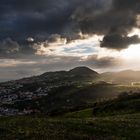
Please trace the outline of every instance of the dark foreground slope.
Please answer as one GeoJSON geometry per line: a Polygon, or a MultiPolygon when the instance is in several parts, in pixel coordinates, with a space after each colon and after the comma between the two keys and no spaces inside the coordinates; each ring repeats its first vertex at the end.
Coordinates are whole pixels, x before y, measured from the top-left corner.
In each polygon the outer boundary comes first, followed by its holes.
{"type": "Polygon", "coordinates": [[[139,98],[139,94],[136,95],[118,99],[97,103],[99,104],[95,107],[98,107],[98,113],[102,114],[102,118],[100,115],[100,117],[93,111],[95,108],[73,112],[72,113],[68,115],[50,118],[46,118],[45,116],[26,116],[10,117],[0,118],[0,134],[1,140],[9,140],[13,139],[24,140],[66,140],[88,140],[86,139],[92,140],[96,139],[97,140],[139,140],[140,138],[140,114],[139,109],[135,109],[130,113],[127,112],[130,106],[130,110],[131,110],[131,105],[129,105],[128,103],[129,107],[124,107],[123,108],[124,113],[122,114],[120,113],[120,109],[116,109],[117,114],[113,114],[113,117],[110,113],[109,115],[108,112],[112,112],[111,108],[115,109],[116,107],[114,105],[118,106],[118,104],[120,101],[125,103],[131,101],[129,100],[133,100],[133,107],[139,106],[140,102],[136,102],[139,98]],[[105,106],[107,106],[106,110],[107,114],[103,115],[104,113],[105,106]],[[76,113],[80,117],[75,117],[76,113]],[[110,106],[111,101],[112,102],[112,106],[110,106]]]}
{"type": "Polygon", "coordinates": [[[98,118],[97,117],[93,118],[78,118],[80,119],[72,118],[63,119],[57,118],[53,119],[41,117],[35,117],[27,116],[23,117],[3,118],[0,119],[0,134],[1,140],[17,140],[15,139],[22,140],[88,140],[86,139],[93,140],[139,140],[140,138],[140,113],[138,114],[131,114],[106,117],[98,118]]]}

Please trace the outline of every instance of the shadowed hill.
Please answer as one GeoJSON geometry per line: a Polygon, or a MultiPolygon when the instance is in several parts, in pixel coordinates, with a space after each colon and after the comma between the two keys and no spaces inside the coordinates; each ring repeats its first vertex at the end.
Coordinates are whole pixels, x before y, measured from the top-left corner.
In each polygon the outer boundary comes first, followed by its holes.
{"type": "Polygon", "coordinates": [[[64,76],[62,77],[66,76],[69,77],[67,76],[71,77],[74,76],[72,77],[77,76],[90,76],[88,75],[96,77],[100,75],[95,71],[94,71],[87,67],[77,67],[75,68],[74,68],[68,71],[61,71],[51,72],[47,72],[41,75],[43,77],[44,76],[48,77],[49,76],[61,76],[59,77],[64,76]]]}
{"type": "Polygon", "coordinates": [[[87,67],[77,67],[73,69],[72,69],[69,71],[67,72],[71,74],[84,75],[93,75],[98,76],[99,74],[95,71],[94,71],[87,67]]]}
{"type": "MultiPolygon", "coordinates": [[[[27,83],[40,82],[48,82],[46,83],[52,82],[56,84],[62,82],[60,83],[73,82],[83,82],[92,81],[90,82],[103,81],[110,82],[116,84],[130,84],[133,82],[140,82],[140,71],[127,70],[118,72],[107,72],[99,74],[99,73],[87,67],[81,66],[82,67],[77,67],[72,69],[68,71],[61,71],[47,72],[42,74],[38,76],[35,76],[21,79],[14,81],[10,81],[11,83],[14,82],[24,83],[29,82],[27,83]]],[[[6,81],[5,84],[7,83],[6,81]]]]}
{"type": "Polygon", "coordinates": [[[55,82],[63,82],[63,83],[68,81],[71,82],[77,82],[75,81],[80,82],[89,81],[96,80],[98,79],[100,75],[95,71],[92,70],[87,67],[77,67],[68,71],[59,71],[51,72],[47,72],[39,76],[36,76],[36,79],[39,80],[49,81],[57,83],[55,82]]]}
{"type": "Polygon", "coordinates": [[[103,116],[114,115],[126,114],[130,114],[138,112],[140,112],[140,93],[134,93],[129,94],[125,92],[121,94],[116,99],[112,100],[104,101],[105,102],[100,102],[96,104],[95,105],[93,109],[93,115],[103,116]]]}

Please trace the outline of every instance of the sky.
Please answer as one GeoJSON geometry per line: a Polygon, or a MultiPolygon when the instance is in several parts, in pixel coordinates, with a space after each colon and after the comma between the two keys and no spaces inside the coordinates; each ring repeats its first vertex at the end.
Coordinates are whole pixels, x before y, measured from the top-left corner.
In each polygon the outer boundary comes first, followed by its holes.
{"type": "Polygon", "coordinates": [[[11,80],[34,75],[38,75],[44,72],[49,71],[67,70],[79,66],[87,66],[99,72],[112,71],[118,71],[126,69],[140,70],[140,0],[0,0],[0,81],[11,80]]]}

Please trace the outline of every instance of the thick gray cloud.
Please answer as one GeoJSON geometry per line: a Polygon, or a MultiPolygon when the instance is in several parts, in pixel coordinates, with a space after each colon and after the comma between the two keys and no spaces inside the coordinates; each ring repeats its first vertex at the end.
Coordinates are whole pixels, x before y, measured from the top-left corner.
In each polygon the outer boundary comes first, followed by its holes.
{"type": "Polygon", "coordinates": [[[94,8],[93,4],[89,4],[89,3],[86,4],[81,6],[77,11],[74,16],[74,18],[79,24],[81,30],[85,33],[89,33],[93,34],[93,33],[97,34],[101,34],[105,35],[104,39],[101,43],[101,47],[111,48],[116,49],[122,49],[127,48],[130,44],[134,44],[139,42],[136,36],[135,36],[131,38],[127,37],[128,32],[130,32],[134,27],[138,27],[137,22],[137,15],[140,14],[140,1],[138,0],[113,0],[107,2],[102,0],[101,8],[94,8]],[[104,3],[102,2],[106,2],[106,5],[102,5],[104,3]],[[136,42],[134,41],[135,39],[136,41],[136,42]]]}
{"type": "Polygon", "coordinates": [[[26,43],[26,45],[22,45],[21,43],[21,46],[18,42],[14,41],[10,38],[6,38],[6,39],[0,41],[0,59],[6,59],[4,58],[13,59],[13,58],[16,59],[14,58],[18,59],[25,58],[26,60],[26,57],[34,55],[37,51],[37,48],[34,48],[32,42],[27,45],[26,43]]]}
{"type": "Polygon", "coordinates": [[[119,50],[124,49],[128,47],[128,45],[132,44],[136,44],[140,43],[140,38],[136,35],[135,35],[131,37],[125,36],[118,34],[110,34],[106,35],[103,39],[103,41],[101,41],[101,47],[105,47],[113,49],[117,49],[119,50]]]}
{"type": "MultiPolygon", "coordinates": [[[[134,27],[138,27],[136,20],[138,15],[140,14],[140,1],[138,0],[85,0],[41,0],[26,0],[22,1],[16,0],[0,0],[0,40],[5,40],[5,38],[10,38],[20,44],[20,46],[24,45],[26,46],[32,43],[26,40],[30,37],[34,38],[34,43],[46,40],[53,34],[58,34],[63,37],[66,37],[68,41],[79,38],[81,37],[78,34],[80,30],[82,33],[91,34],[101,34],[107,36],[106,39],[114,33],[121,37],[124,36],[126,37],[129,31],[134,27]]],[[[116,49],[125,48],[132,43],[130,40],[128,44],[121,46],[121,43],[115,46],[107,46],[107,44],[104,47],[116,49]]],[[[30,47],[26,47],[26,49],[30,52],[30,47]]],[[[112,39],[111,41],[108,45],[112,43],[112,39]]]]}
{"type": "Polygon", "coordinates": [[[13,55],[17,54],[20,48],[20,47],[18,43],[14,41],[9,38],[6,39],[2,41],[0,41],[0,58],[11,57],[13,55]]]}

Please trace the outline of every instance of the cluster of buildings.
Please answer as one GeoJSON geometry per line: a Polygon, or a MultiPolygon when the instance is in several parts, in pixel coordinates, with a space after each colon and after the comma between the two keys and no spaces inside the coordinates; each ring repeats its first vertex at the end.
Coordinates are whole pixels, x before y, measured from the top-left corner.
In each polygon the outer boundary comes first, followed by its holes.
{"type": "Polygon", "coordinates": [[[35,87],[35,90],[31,91],[27,89],[24,90],[24,86],[26,86],[27,85],[17,83],[15,82],[8,82],[4,84],[0,84],[0,116],[11,115],[19,115],[30,114],[35,112],[39,112],[39,110],[31,109],[29,109],[25,108],[24,110],[20,111],[19,110],[12,107],[10,106],[14,105],[14,103],[22,101],[26,101],[33,100],[41,98],[45,96],[48,96],[49,92],[54,88],[55,88],[59,87],[55,85],[53,87],[52,85],[41,87],[35,87]]]}
{"type": "Polygon", "coordinates": [[[40,111],[36,109],[25,109],[21,111],[22,110],[17,109],[4,107],[0,107],[0,116],[8,116],[21,115],[29,115],[35,113],[40,113],[40,111]]]}
{"type": "Polygon", "coordinates": [[[15,103],[24,101],[28,101],[35,100],[41,98],[45,96],[45,97],[49,95],[53,89],[64,86],[70,86],[77,83],[75,82],[77,81],[69,81],[61,80],[61,81],[54,79],[58,76],[54,77],[47,77],[49,78],[43,77],[34,77],[21,79],[16,81],[12,81],[3,83],[0,83],[0,116],[3,115],[14,115],[18,114],[19,115],[28,114],[36,112],[40,112],[37,110],[29,108],[27,110],[26,106],[22,111],[19,111],[17,108],[13,107],[15,103]]]}

